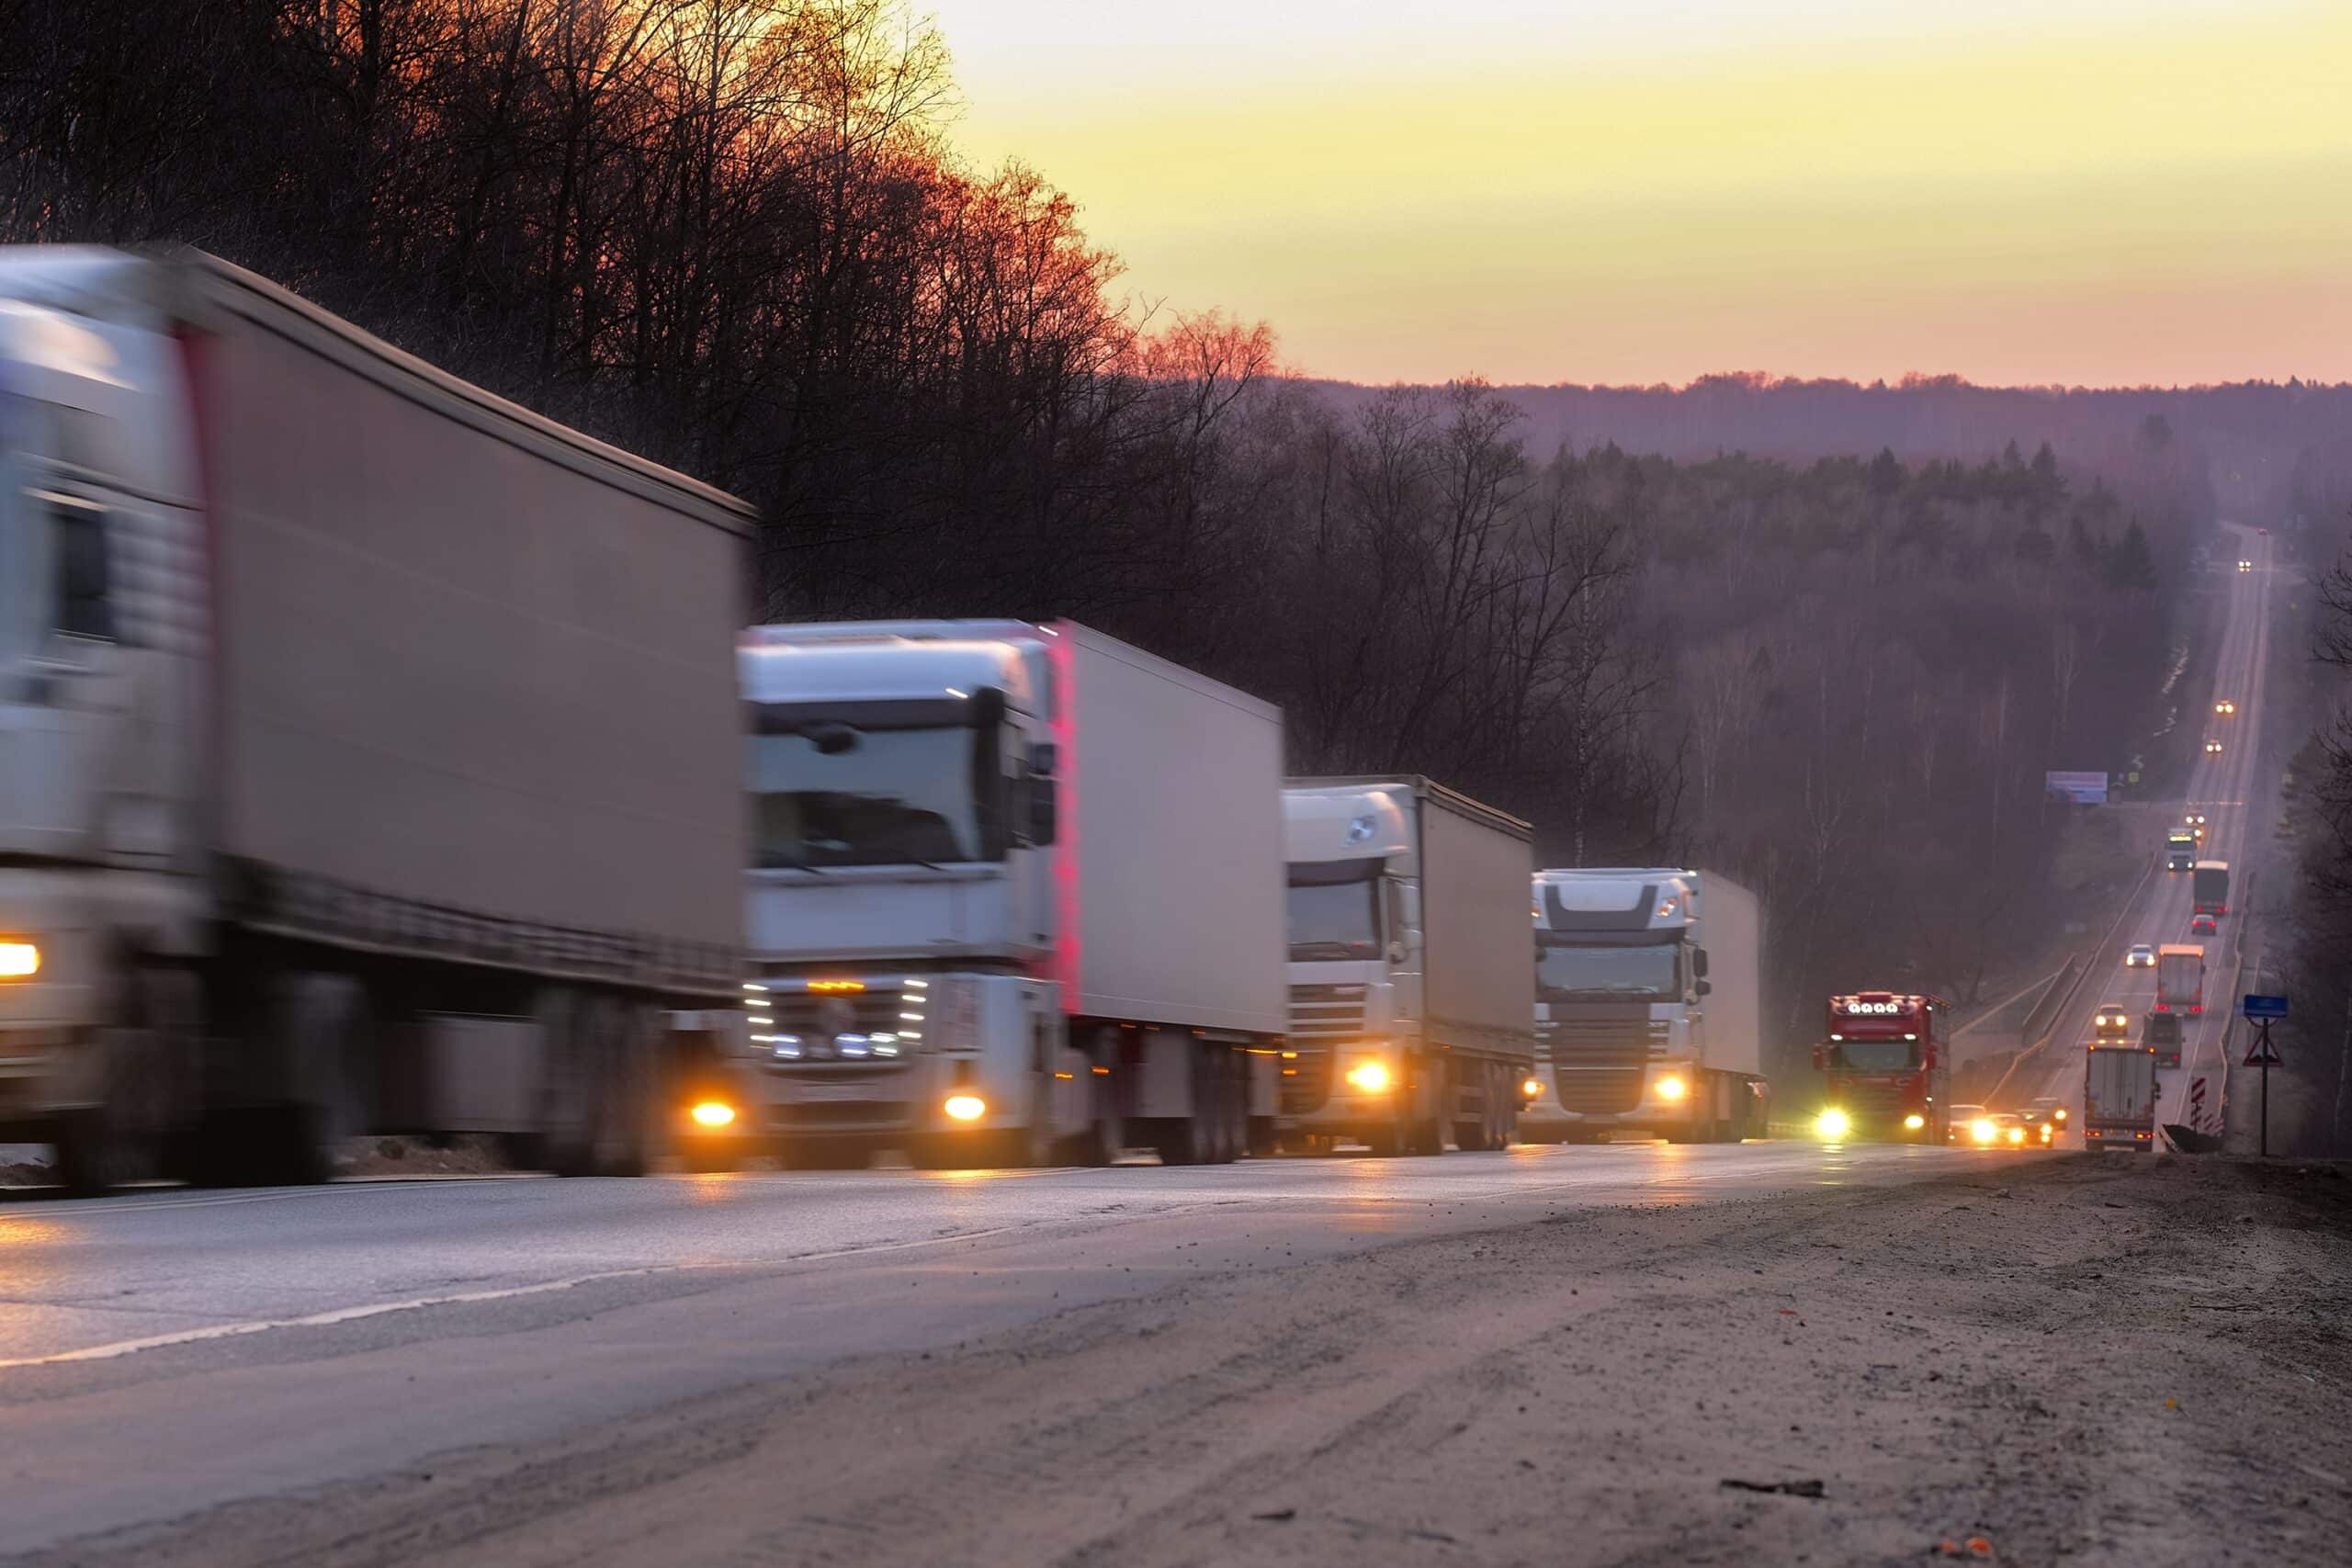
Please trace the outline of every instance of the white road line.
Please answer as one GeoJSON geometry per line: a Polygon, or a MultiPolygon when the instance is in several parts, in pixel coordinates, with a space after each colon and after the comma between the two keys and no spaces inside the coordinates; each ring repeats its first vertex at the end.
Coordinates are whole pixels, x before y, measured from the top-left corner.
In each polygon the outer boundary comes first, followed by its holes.
{"type": "Polygon", "coordinates": [[[765,1264],[729,1261],[687,1262],[593,1272],[526,1285],[437,1294],[335,1309],[295,1317],[235,1322],[114,1342],[41,1356],[0,1359],[1,1370],[113,1359],[151,1350],[293,1328],[330,1326],[390,1314],[447,1305],[481,1303],[563,1292],[606,1281],[694,1271],[749,1270],[970,1241],[1001,1235],[1020,1227],[1004,1225],[937,1236],[792,1255],[765,1264]]]}

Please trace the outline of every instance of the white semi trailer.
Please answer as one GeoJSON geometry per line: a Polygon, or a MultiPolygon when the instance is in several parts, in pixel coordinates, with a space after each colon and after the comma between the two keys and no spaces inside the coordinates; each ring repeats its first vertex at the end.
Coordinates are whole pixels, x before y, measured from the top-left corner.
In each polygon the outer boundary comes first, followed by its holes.
{"type": "Polygon", "coordinates": [[[1760,1033],[1760,914],[1755,895],[1718,874],[1674,867],[1542,870],[1533,878],[1539,1078],[1544,1090],[1521,1110],[1521,1133],[1529,1139],[1589,1140],[1621,1131],[1685,1141],[1716,1141],[1764,1134],[1769,1118],[1769,1087],[1762,1074],[1760,1033]]]}
{"type": "Polygon", "coordinates": [[[755,974],[747,1014],[770,1132],[789,1166],[860,1165],[879,1147],[899,1146],[922,1167],[1109,1161],[1132,1145],[1181,1165],[1227,1161],[1272,1135],[1283,1013],[1282,732],[1277,708],[1078,625],[953,620],[767,626],[745,634],[740,670],[753,731],[750,782],[754,820],[747,913],[755,974]]]}
{"type": "Polygon", "coordinates": [[[1520,939],[1531,857],[1529,825],[1419,776],[1294,780],[1284,792],[1289,887],[1290,1042],[1282,1055],[1281,1109],[1285,1132],[1307,1138],[1360,1138],[1379,1154],[1442,1152],[1447,1138],[1464,1150],[1507,1147],[1532,1063],[1532,976],[1520,939]]]}
{"type": "Polygon", "coordinates": [[[68,1183],[85,1190],[153,1174],[259,1182],[318,1179],[339,1136],[369,1131],[484,1132],[506,1136],[518,1157],[568,1171],[635,1172],[674,1134],[724,1121],[723,1104],[684,1122],[678,1089],[725,1077],[713,1021],[732,1021],[741,993],[741,728],[730,663],[752,515],[733,498],[541,419],[411,358],[267,282],[209,257],[26,247],[0,253],[0,1137],[55,1142],[68,1183]]]}

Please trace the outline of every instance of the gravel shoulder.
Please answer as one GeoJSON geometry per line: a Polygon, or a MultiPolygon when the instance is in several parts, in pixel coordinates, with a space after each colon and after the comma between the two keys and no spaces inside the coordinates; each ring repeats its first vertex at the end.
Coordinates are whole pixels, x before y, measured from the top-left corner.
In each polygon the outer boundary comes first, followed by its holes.
{"type": "Polygon", "coordinates": [[[84,1563],[956,1564],[1897,1562],[1951,1551],[2018,1562],[2335,1563],[2352,1525],[2352,1190],[2344,1168],[2073,1156],[1900,1188],[1667,1207],[1582,1211],[1501,1232],[1395,1246],[1310,1267],[1208,1279],[1146,1299],[1089,1308],[943,1353],[878,1359],[741,1390],[546,1447],[455,1452],[414,1470],[304,1495],[235,1504],[168,1526],[78,1543],[33,1561],[84,1563]]]}

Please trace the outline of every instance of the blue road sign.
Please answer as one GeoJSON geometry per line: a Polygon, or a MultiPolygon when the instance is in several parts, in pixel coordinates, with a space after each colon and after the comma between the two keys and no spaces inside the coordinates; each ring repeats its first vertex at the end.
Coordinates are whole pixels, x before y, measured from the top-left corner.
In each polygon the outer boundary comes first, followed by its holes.
{"type": "Polygon", "coordinates": [[[2243,1013],[2248,1020],[2269,1020],[2283,1019],[2288,1016],[2288,998],[2281,996],[2249,995],[2243,998],[2243,1013]]]}

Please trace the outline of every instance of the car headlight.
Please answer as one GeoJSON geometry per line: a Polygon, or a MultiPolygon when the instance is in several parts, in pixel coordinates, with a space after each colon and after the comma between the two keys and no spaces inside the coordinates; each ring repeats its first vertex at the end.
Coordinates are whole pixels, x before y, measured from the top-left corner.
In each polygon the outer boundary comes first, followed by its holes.
{"type": "Polygon", "coordinates": [[[1531,1100],[1540,1098],[1544,1088],[1541,1078],[1531,1077],[1521,1081],[1521,1091],[1523,1097],[1531,1100]]]}
{"type": "Polygon", "coordinates": [[[1678,1076],[1668,1075],[1660,1077],[1655,1082],[1654,1090],[1658,1099],[1669,1101],[1680,1101],[1687,1093],[1687,1083],[1678,1076]]]}
{"type": "Polygon", "coordinates": [[[1831,1108],[1821,1111],[1815,1121],[1815,1130],[1824,1139],[1834,1140],[1842,1139],[1850,1132],[1851,1124],[1849,1116],[1840,1109],[1831,1108]]]}
{"type": "Polygon", "coordinates": [[[1906,1131],[1918,1131],[1924,1129],[1926,1122],[1925,1117],[1918,1113],[1911,1113],[1905,1117],[1903,1124],[1906,1131]]]}
{"type": "Polygon", "coordinates": [[[0,941],[0,979],[28,978],[39,974],[42,954],[38,945],[30,941],[0,941]]]}
{"type": "Polygon", "coordinates": [[[2007,1129],[2009,1143],[2021,1145],[2025,1137],[2025,1129],[2020,1126],[2013,1126],[2007,1129]]]}
{"type": "Polygon", "coordinates": [[[1995,1123],[1988,1119],[1979,1119],[1972,1123],[1970,1130],[1973,1138],[1976,1143],[1990,1144],[1995,1140],[1997,1131],[1995,1123]]]}
{"type": "Polygon", "coordinates": [[[1376,1062],[1364,1062],[1351,1067],[1345,1075],[1347,1082],[1353,1087],[1370,1092],[1377,1092],[1386,1089],[1390,1083],[1390,1075],[1385,1066],[1376,1062]]]}
{"type": "Polygon", "coordinates": [[[977,1095],[965,1093],[949,1096],[944,1105],[944,1113],[951,1119],[961,1122],[973,1122],[986,1114],[987,1109],[985,1101],[977,1095]]]}
{"type": "Polygon", "coordinates": [[[2052,1114],[2056,1122],[2063,1122],[2068,1119],[2068,1111],[2062,1107],[2054,1110],[2052,1114]]]}

